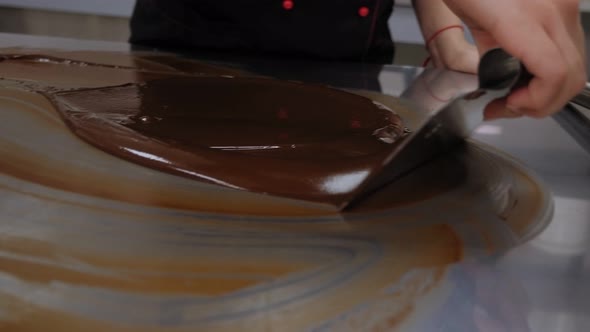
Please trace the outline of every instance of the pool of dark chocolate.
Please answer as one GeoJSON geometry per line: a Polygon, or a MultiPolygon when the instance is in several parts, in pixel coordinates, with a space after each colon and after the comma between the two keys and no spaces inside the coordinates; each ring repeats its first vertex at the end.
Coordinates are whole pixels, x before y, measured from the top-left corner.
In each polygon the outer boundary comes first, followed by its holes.
{"type": "Polygon", "coordinates": [[[364,180],[379,167],[379,163],[390,153],[392,145],[404,136],[404,129],[400,118],[391,110],[367,98],[328,87],[260,78],[212,77],[173,77],[126,85],[52,93],[51,98],[72,130],[79,136],[94,145],[113,154],[149,167],[233,188],[318,202],[340,205],[350,199],[364,180]]]}

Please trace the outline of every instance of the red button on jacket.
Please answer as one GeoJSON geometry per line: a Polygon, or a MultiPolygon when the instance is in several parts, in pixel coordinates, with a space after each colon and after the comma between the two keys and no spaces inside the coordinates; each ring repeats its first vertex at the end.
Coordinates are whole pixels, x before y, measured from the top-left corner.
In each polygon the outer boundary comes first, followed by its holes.
{"type": "Polygon", "coordinates": [[[358,13],[359,16],[364,17],[368,16],[370,12],[369,8],[368,8],[364,6],[359,8],[358,13]]]}
{"type": "Polygon", "coordinates": [[[287,0],[283,1],[283,8],[286,10],[291,10],[293,8],[294,4],[292,0],[287,0]]]}

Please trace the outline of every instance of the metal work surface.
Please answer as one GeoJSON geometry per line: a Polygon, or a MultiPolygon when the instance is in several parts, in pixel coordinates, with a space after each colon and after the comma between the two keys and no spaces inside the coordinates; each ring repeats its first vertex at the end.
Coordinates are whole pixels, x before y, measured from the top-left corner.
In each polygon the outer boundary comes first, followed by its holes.
{"type": "MultiPolygon", "coordinates": [[[[213,331],[217,330],[338,331],[590,331],[590,153],[552,119],[523,119],[488,122],[479,127],[465,148],[416,171],[367,202],[370,209],[337,214],[310,210],[300,203],[259,195],[231,191],[147,169],[103,153],[73,136],[41,96],[26,95],[20,91],[0,89],[0,150],[4,159],[0,162],[0,331],[88,330],[93,331],[213,331]],[[218,209],[206,210],[207,201],[218,209]]],[[[476,88],[477,81],[469,75],[404,67],[299,62],[200,54],[194,57],[262,75],[327,84],[350,90],[395,108],[401,95],[423,111],[438,109],[456,95],[476,88]]],[[[129,45],[0,34],[0,47],[56,48],[78,50],[129,51],[129,45]]],[[[401,108],[399,114],[411,118],[409,111],[401,108]]]]}

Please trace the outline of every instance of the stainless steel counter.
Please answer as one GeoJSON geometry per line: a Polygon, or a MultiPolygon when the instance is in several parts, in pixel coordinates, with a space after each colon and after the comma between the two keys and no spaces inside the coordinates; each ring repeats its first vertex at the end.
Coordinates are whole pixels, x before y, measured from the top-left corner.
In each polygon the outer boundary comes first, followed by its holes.
{"type": "MultiPolygon", "coordinates": [[[[552,192],[555,204],[554,218],[545,230],[533,239],[510,250],[476,263],[465,262],[451,268],[448,275],[456,289],[432,315],[439,318],[419,323],[411,330],[422,331],[510,331],[571,332],[590,331],[590,234],[590,154],[584,149],[552,118],[537,120],[523,119],[489,122],[478,128],[474,138],[506,152],[522,161],[538,174],[552,192]]],[[[283,68],[278,61],[250,59],[244,62],[244,68],[256,68],[259,72],[285,78],[323,82],[342,87],[380,90],[387,94],[400,95],[420,72],[417,68],[383,67],[370,67],[354,64],[305,63],[293,62],[283,68]]],[[[0,47],[16,46],[108,50],[129,50],[126,44],[91,42],[16,35],[0,34],[0,47]]],[[[208,54],[200,57],[223,62],[227,60],[208,54]]]]}
{"type": "Polygon", "coordinates": [[[523,161],[538,173],[553,192],[555,204],[555,214],[553,220],[544,232],[528,243],[514,249],[499,259],[493,267],[500,275],[511,280],[521,289],[523,302],[516,304],[532,331],[588,331],[590,327],[590,286],[587,281],[590,277],[590,155],[585,151],[552,119],[539,120],[523,119],[491,123],[481,128],[476,138],[498,147],[523,161]]]}

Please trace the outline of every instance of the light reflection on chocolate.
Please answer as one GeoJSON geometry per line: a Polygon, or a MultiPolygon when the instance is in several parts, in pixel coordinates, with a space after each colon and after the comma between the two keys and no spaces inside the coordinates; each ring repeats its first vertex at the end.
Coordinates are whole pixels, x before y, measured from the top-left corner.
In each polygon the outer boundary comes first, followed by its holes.
{"type": "MultiPolygon", "coordinates": [[[[92,144],[120,157],[154,168],[232,188],[328,204],[340,209],[358,195],[362,184],[382,168],[383,162],[391,153],[392,147],[405,136],[405,129],[399,116],[392,110],[367,98],[322,86],[260,78],[227,76],[222,69],[214,76],[185,76],[152,71],[141,72],[143,82],[112,87],[55,92],[53,88],[39,87],[56,105],[73,132],[92,144]]],[[[2,57],[5,66],[43,66],[42,71],[67,69],[57,77],[71,77],[71,68],[78,71],[87,68],[108,71],[89,75],[99,77],[111,71],[129,71],[121,79],[130,79],[130,67],[104,65],[49,56],[15,54],[2,57]]],[[[22,80],[22,72],[30,72],[17,68],[21,75],[8,73],[9,78],[22,80]]],[[[177,60],[175,67],[191,67],[177,60]]]]}
{"type": "MultiPolygon", "coordinates": [[[[127,82],[113,71],[94,71],[72,66],[62,78],[50,76],[58,67],[36,64],[19,74],[30,84],[23,90],[11,71],[0,71],[0,108],[4,117],[0,125],[0,260],[0,330],[28,332],[48,330],[125,331],[173,331],[300,330],[320,329],[345,330],[395,329],[429,318],[421,304],[439,303],[444,296],[448,266],[482,249],[498,252],[513,244],[504,242],[503,234],[523,236],[540,221],[548,208],[546,192],[518,164],[490,149],[471,145],[466,151],[429,165],[366,200],[356,210],[342,214],[311,203],[223,188],[164,173],[113,157],[85,143],[72,134],[50,102],[41,95],[30,91],[30,86],[47,87],[59,79],[63,90],[71,82],[93,82],[79,87],[96,87],[145,82],[146,71],[134,77],[130,68],[127,82]]],[[[160,133],[143,130],[144,113],[120,128],[168,139],[160,133]]],[[[207,151],[230,153],[237,158],[267,156],[267,150],[222,151],[218,148],[207,151]]],[[[216,146],[226,146],[227,142],[213,142],[216,138],[203,132],[198,139],[210,139],[216,146]]],[[[259,141],[244,142],[246,146],[261,146],[259,141]]],[[[146,121],[159,121],[152,113],[146,121]]],[[[382,96],[382,104],[394,105],[382,96]]],[[[5,62],[5,69],[18,64],[5,62]]],[[[124,57],[111,56],[121,62],[124,57]]]]}
{"type": "Polygon", "coordinates": [[[391,152],[391,145],[404,136],[404,128],[398,115],[366,98],[325,87],[258,78],[178,77],[123,86],[58,93],[51,95],[68,124],[77,135],[108,152],[144,165],[232,188],[341,206],[357,194],[358,186],[371,174],[379,170],[382,162],[391,152]]]}

